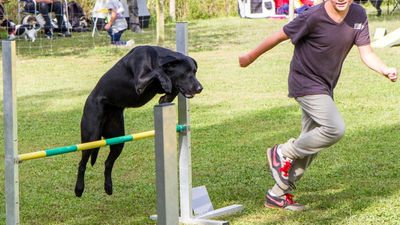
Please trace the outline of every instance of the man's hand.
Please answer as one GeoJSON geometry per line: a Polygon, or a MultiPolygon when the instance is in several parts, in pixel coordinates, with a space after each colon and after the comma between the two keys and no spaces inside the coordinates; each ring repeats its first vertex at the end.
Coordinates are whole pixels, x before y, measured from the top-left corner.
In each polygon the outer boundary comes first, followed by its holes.
{"type": "Polygon", "coordinates": [[[251,57],[247,54],[242,54],[244,55],[240,55],[238,59],[239,59],[239,63],[241,67],[246,67],[250,64],[251,64],[253,60],[251,60],[251,57]]]}
{"type": "Polygon", "coordinates": [[[382,71],[382,74],[392,81],[392,82],[396,82],[397,78],[397,72],[396,68],[392,68],[388,67],[386,69],[385,67],[382,71]]]}
{"type": "Polygon", "coordinates": [[[110,23],[107,23],[104,27],[104,29],[108,31],[111,27],[110,23]]]}

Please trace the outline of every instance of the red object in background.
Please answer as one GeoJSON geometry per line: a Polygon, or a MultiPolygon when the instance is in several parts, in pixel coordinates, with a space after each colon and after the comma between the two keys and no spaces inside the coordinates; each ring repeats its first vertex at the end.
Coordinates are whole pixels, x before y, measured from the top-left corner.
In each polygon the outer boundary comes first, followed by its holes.
{"type": "MultiPolygon", "coordinates": [[[[278,8],[285,4],[289,4],[289,0],[274,0],[275,4],[275,8],[278,8]]],[[[311,0],[300,0],[303,5],[313,6],[313,1],[311,0]]]]}
{"type": "Polygon", "coordinates": [[[303,4],[304,5],[313,6],[313,1],[311,0],[300,0],[303,4]]]}
{"type": "Polygon", "coordinates": [[[289,0],[274,0],[275,4],[275,7],[276,9],[280,7],[285,4],[289,4],[289,0]]]}

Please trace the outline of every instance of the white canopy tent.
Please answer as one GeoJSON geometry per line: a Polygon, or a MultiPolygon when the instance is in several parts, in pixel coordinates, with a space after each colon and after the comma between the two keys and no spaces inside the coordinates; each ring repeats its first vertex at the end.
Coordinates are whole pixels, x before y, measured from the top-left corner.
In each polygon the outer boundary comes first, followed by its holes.
{"type": "MultiPolygon", "coordinates": [[[[274,0],[238,0],[238,9],[239,15],[243,18],[259,18],[280,17],[288,17],[285,15],[276,15],[276,11],[275,4],[274,0]]],[[[294,0],[289,0],[289,14],[288,16],[289,20],[292,20],[294,16],[294,0]]]]}

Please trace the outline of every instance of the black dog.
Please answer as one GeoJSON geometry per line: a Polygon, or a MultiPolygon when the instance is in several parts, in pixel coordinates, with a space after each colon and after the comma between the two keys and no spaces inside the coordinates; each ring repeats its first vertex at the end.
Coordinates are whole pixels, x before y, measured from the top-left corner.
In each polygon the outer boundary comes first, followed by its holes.
{"type": "MultiPolygon", "coordinates": [[[[190,57],[161,47],[151,46],[140,46],[133,49],[125,56],[121,59],[107,72],[101,78],[94,89],[89,96],[86,101],[81,122],[81,139],[82,143],[101,139],[101,137],[108,138],[125,135],[124,125],[123,110],[128,107],[138,107],[142,106],[152,99],[157,94],[165,94],[159,99],[159,103],[171,102],[180,93],[189,99],[202,91],[202,87],[195,75],[197,71],[197,64],[195,60],[190,57]]],[[[82,157],[79,165],[75,192],[76,196],[80,197],[84,190],[84,177],[87,163],[90,157],[92,167],[95,163],[99,149],[98,148],[90,150],[82,151],[82,157]]],[[[110,145],[110,152],[105,162],[105,192],[110,195],[112,194],[112,180],[111,175],[113,166],[115,161],[119,156],[123,148],[124,144],[110,145]]]]}

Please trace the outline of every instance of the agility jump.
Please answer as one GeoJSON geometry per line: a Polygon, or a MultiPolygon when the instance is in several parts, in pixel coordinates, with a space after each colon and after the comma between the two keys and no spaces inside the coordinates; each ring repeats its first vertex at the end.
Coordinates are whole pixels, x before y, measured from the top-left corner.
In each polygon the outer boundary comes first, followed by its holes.
{"type": "MultiPolygon", "coordinates": [[[[244,207],[237,204],[210,211],[200,215],[193,215],[192,199],[192,185],[191,150],[189,122],[189,100],[182,95],[178,95],[178,123],[176,119],[175,108],[173,104],[159,105],[154,107],[155,130],[97,141],[62,147],[18,155],[18,141],[17,132],[15,67],[16,59],[15,42],[2,41],[3,57],[3,83],[4,92],[3,96],[5,148],[5,169],[6,225],[20,224],[19,211],[19,162],[77,151],[142,139],[155,136],[157,195],[157,216],[150,217],[157,220],[157,224],[177,225],[181,223],[188,224],[203,224],[228,225],[229,221],[213,220],[209,218],[219,217],[241,211],[244,207]],[[179,188],[178,183],[176,148],[177,143],[176,132],[179,132],[179,188]]],[[[187,23],[177,23],[176,30],[177,30],[176,47],[179,52],[187,55],[187,23]]]]}

